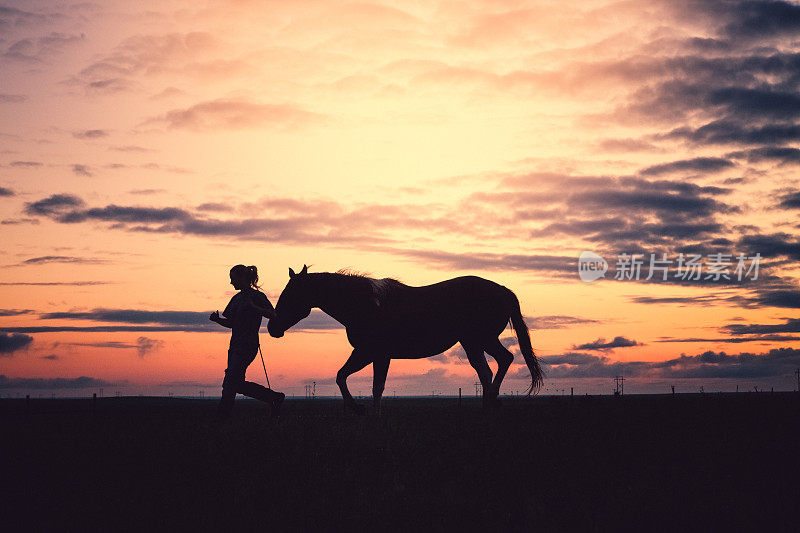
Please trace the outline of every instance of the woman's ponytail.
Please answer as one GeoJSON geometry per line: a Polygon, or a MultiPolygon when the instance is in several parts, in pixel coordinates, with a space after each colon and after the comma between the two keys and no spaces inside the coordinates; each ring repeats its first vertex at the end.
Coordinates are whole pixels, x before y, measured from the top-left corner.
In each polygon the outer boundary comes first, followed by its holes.
{"type": "Polygon", "coordinates": [[[260,286],[258,286],[258,279],[257,267],[253,265],[246,267],[249,274],[249,281],[252,287],[257,288],[255,289],[260,289],[260,286]]]}

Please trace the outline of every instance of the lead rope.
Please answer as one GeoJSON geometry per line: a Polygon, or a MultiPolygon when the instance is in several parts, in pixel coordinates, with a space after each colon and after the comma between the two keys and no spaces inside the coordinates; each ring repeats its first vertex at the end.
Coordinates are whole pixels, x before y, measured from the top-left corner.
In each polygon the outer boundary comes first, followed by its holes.
{"type": "Polygon", "coordinates": [[[271,387],[268,376],[264,360],[262,351],[261,350],[260,344],[259,343],[258,350],[259,348],[259,353],[261,357],[262,363],[264,370],[267,383],[267,388],[271,389],[271,387]]]}

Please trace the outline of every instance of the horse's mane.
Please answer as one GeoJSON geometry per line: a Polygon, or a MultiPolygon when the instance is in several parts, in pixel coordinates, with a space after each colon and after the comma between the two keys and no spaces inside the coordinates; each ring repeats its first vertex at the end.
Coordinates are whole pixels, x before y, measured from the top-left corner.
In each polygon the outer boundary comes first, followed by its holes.
{"type": "Polygon", "coordinates": [[[347,267],[338,270],[334,273],[345,276],[363,278],[372,279],[369,274],[347,267]]]}
{"type": "Polygon", "coordinates": [[[336,271],[335,274],[351,278],[363,279],[368,285],[372,293],[379,302],[383,302],[392,290],[403,285],[400,281],[394,278],[386,278],[378,279],[370,277],[368,274],[349,268],[343,268],[336,271]]]}

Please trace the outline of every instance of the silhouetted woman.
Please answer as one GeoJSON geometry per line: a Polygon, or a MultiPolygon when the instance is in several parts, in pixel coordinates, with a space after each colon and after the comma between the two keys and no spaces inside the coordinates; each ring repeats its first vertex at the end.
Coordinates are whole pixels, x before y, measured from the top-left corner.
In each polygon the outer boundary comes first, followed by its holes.
{"type": "Polygon", "coordinates": [[[246,266],[239,264],[230,269],[230,281],[234,288],[241,291],[234,295],[223,312],[224,317],[220,317],[219,311],[214,311],[210,316],[210,320],[232,330],[226,370],[222,386],[222,395],[217,412],[218,418],[225,419],[229,417],[233,407],[236,394],[239,393],[272,404],[273,415],[277,414],[285,395],[253,382],[244,381],[246,370],[256,357],[259,346],[259,333],[262,317],[271,318],[275,316],[275,311],[265,294],[259,291],[257,270],[255,266],[246,266]]]}

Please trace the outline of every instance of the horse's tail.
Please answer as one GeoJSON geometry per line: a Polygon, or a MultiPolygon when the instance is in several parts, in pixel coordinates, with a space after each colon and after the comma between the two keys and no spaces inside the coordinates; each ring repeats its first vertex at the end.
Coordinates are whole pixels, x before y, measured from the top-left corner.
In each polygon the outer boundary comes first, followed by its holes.
{"type": "Polygon", "coordinates": [[[529,395],[538,393],[543,383],[543,372],[532,348],[529,332],[526,324],[522,316],[518,299],[511,291],[512,299],[512,306],[510,314],[510,319],[516,333],[520,350],[530,371],[532,382],[526,394],[529,395]]]}

